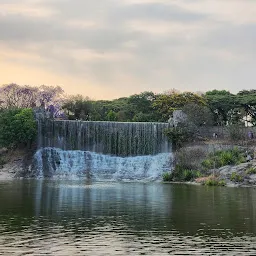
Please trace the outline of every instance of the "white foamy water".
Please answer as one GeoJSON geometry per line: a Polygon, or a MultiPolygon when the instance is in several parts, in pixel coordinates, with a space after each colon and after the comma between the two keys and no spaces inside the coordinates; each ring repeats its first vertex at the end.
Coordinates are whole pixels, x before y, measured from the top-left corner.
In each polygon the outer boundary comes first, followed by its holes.
{"type": "Polygon", "coordinates": [[[73,150],[69,150],[67,151],[56,148],[44,148],[37,151],[35,155],[35,163],[38,177],[54,177],[80,178],[82,177],[87,179],[100,181],[103,180],[155,180],[161,177],[162,173],[170,170],[172,162],[172,153],[161,153],[156,155],[136,156],[124,157],[105,155],[87,151],[73,150]]]}

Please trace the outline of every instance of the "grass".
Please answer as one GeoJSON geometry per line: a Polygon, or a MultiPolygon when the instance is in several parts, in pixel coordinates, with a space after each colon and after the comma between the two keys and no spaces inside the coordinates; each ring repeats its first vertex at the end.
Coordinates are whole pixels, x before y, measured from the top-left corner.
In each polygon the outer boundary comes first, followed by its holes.
{"type": "Polygon", "coordinates": [[[226,186],[226,184],[225,180],[221,179],[217,178],[219,177],[214,176],[211,176],[207,177],[203,177],[196,180],[197,182],[203,184],[201,185],[212,186],[226,186]]]}
{"type": "Polygon", "coordinates": [[[223,180],[219,180],[215,178],[211,178],[207,180],[204,185],[209,186],[225,186],[226,184],[227,183],[223,180]]]}
{"type": "Polygon", "coordinates": [[[168,181],[172,181],[172,173],[168,172],[164,172],[166,173],[163,173],[162,177],[163,181],[168,182],[168,181]]]}
{"type": "Polygon", "coordinates": [[[242,182],[244,179],[242,176],[235,172],[234,171],[231,175],[231,176],[230,180],[234,182],[242,182]]]}
{"type": "Polygon", "coordinates": [[[255,167],[251,167],[246,170],[246,174],[250,175],[255,174],[256,174],[256,168],[255,167]]]}
{"type": "Polygon", "coordinates": [[[173,172],[168,172],[164,173],[162,177],[164,182],[177,181],[181,181],[185,182],[188,181],[192,181],[196,179],[197,178],[201,177],[201,172],[196,170],[185,169],[181,169],[179,166],[176,166],[175,170],[171,171],[173,172]]]}

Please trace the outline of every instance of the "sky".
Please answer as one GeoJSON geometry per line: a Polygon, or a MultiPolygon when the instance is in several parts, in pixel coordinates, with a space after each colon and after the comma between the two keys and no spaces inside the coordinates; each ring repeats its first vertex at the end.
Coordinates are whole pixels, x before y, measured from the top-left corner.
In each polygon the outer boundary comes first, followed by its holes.
{"type": "Polygon", "coordinates": [[[256,0],[0,0],[0,84],[15,83],[22,85],[61,85],[68,94],[80,94],[96,99],[110,99],[127,96],[145,91],[162,92],[175,88],[181,91],[205,91],[215,89],[237,92],[243,89],[255,89],[256,61],[256,0]]]}

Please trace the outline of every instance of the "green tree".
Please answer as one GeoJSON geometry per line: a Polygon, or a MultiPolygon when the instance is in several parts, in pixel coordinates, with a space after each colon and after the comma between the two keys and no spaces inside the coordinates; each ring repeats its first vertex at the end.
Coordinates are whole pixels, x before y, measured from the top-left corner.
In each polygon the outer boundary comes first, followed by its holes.
{"type": "Polygon", "coordinates": [[[243,114],[246,120],[251,122],[254,126],[256,123],[256,90],[243,90],[237,93],[237,101],[239,102],[241,111],[243,114]],[[252,117],[250,118],[251,120],[248,119],[248,116],[252,117]]]}
{"type": "Polygon", "coordinates": [[[32,109],[11,109],[7,110],[0,111],[0,145],[6,147],[15,147],[21,145],[26,146],[30,146],[33,141],[36,137],[37,131],[37,127],[36,122],[34,118],[32,109]]]}
{"type": "Polygon", "coordinates": [[[239,106],[236,96],[232,94],[228,91],[224,90],[218,91],[220,90],[212,90],[214,91],[209,91],[205,93],[205,98],[209,107],[214,115],[214,120],[216,125],[227,125],[230,120],[238,119],[239,118],[233,116],[238,114],[238,112],[235,112],[234,109],[239,106]]]}
{"type": "Polygon", "coordinates": [[[170,91],[170,92],[163,94],[161,94],[157,95],[156,99],[153,104],[153,106],[161,116],[161,121],[165,121],[166,122],[172,115],[174,110],[181,109],[186,105],[190,103],[193,103],[199,105],[206,105],[206,101],[203,97],[193,93],[189,92],[180,93],[176,91],[170,91]]]}
{"type": "Polygon", "coordinates": [[[116,121],[117,119],[117,115],[114,111],[110,110],[107,115],[107,120],[110,121],[116,121]]]}
{"type": "Polygon", "coordinates": [[[198,127],[203,126],[209,126],[213,125],[214,118],[212,113],[208,106],[199,105],[194,103],[188,103],[190,104],[186,104],[182,109],[182,110],[187,116],[189,122],[191,122],[198,127]]]}

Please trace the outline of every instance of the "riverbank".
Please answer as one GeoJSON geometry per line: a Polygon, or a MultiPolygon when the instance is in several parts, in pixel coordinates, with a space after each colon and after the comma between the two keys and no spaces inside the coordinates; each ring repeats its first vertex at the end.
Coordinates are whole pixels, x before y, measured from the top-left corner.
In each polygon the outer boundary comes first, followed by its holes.
{"type": "Polygon", "coordinates": [[[13,179],[22,177],[28,170],[33,158],[34,150],[25,148],[10,149],[2,148],[4,149],[0,149],[0,180],[11,180],[13,179]]]}
{"type": "Polygon", "coordinates": [[[256,160],[255,156],[256,148],[256,143],[254,139],[248,142],[244,141],[239,141],[235,143],[229,140],[220,140],[216,141],[212,140],[206,140],[204,141],[191,143],[186,145],[174,152],[175,160],[175,166],[174,170],[163,175],[163,180],[166,181],[176,182],[186,184],[199,184],[211,186],[245,187],[251,187],[256,186],[256,160]]]}
{"type": "MultiPolygon", "coordinates": [[[[205,184],[207,180],[220,181],[220,185],[224,185],[230,187],[241,187],[256,186],[256,159],[252,159],[251,161],[234,165],[226,165],[219,168],[210,169],[205,172],[201,172],[199,178],[193,178],[191,182],[183,181],[173,183],[188,184],[205,184]]],[[[9,180],[24,177],[31,177],[30,170],[35,150],[22,148],[20,149],[10,150],[4,149],[0,149],[0,173],[0,180],[9,180]]],[[[250,147],[245,147],[236,145],[226,142],[225,143],[210,141],[198,144],[188,145],[182,149],[185,150],[178,156],[183,159],[179,159],[178,164],[181,164],[181,160],[190,163],[195,167],[191,170],[201,170],[196,167],[202,165],[202,161],[206,159],[208,155],[219,150],[225,151],[238,147],[244,151],[254,151],[254,145],[250,145],[250,147]]],[[[211,181],[208,185],[214,185],[211,181]]]]}
{"type": "Polygon", "coordinates": [[[249,162],[248,162],[233,166],[230,165],[224,166],[214,170],[211,170],[211,173],[215,175],[220,180],[224,181],[226,184],[226,186],[234,187],[247,187],[256,186],[256,159],[254,159],[249,162]]]}

